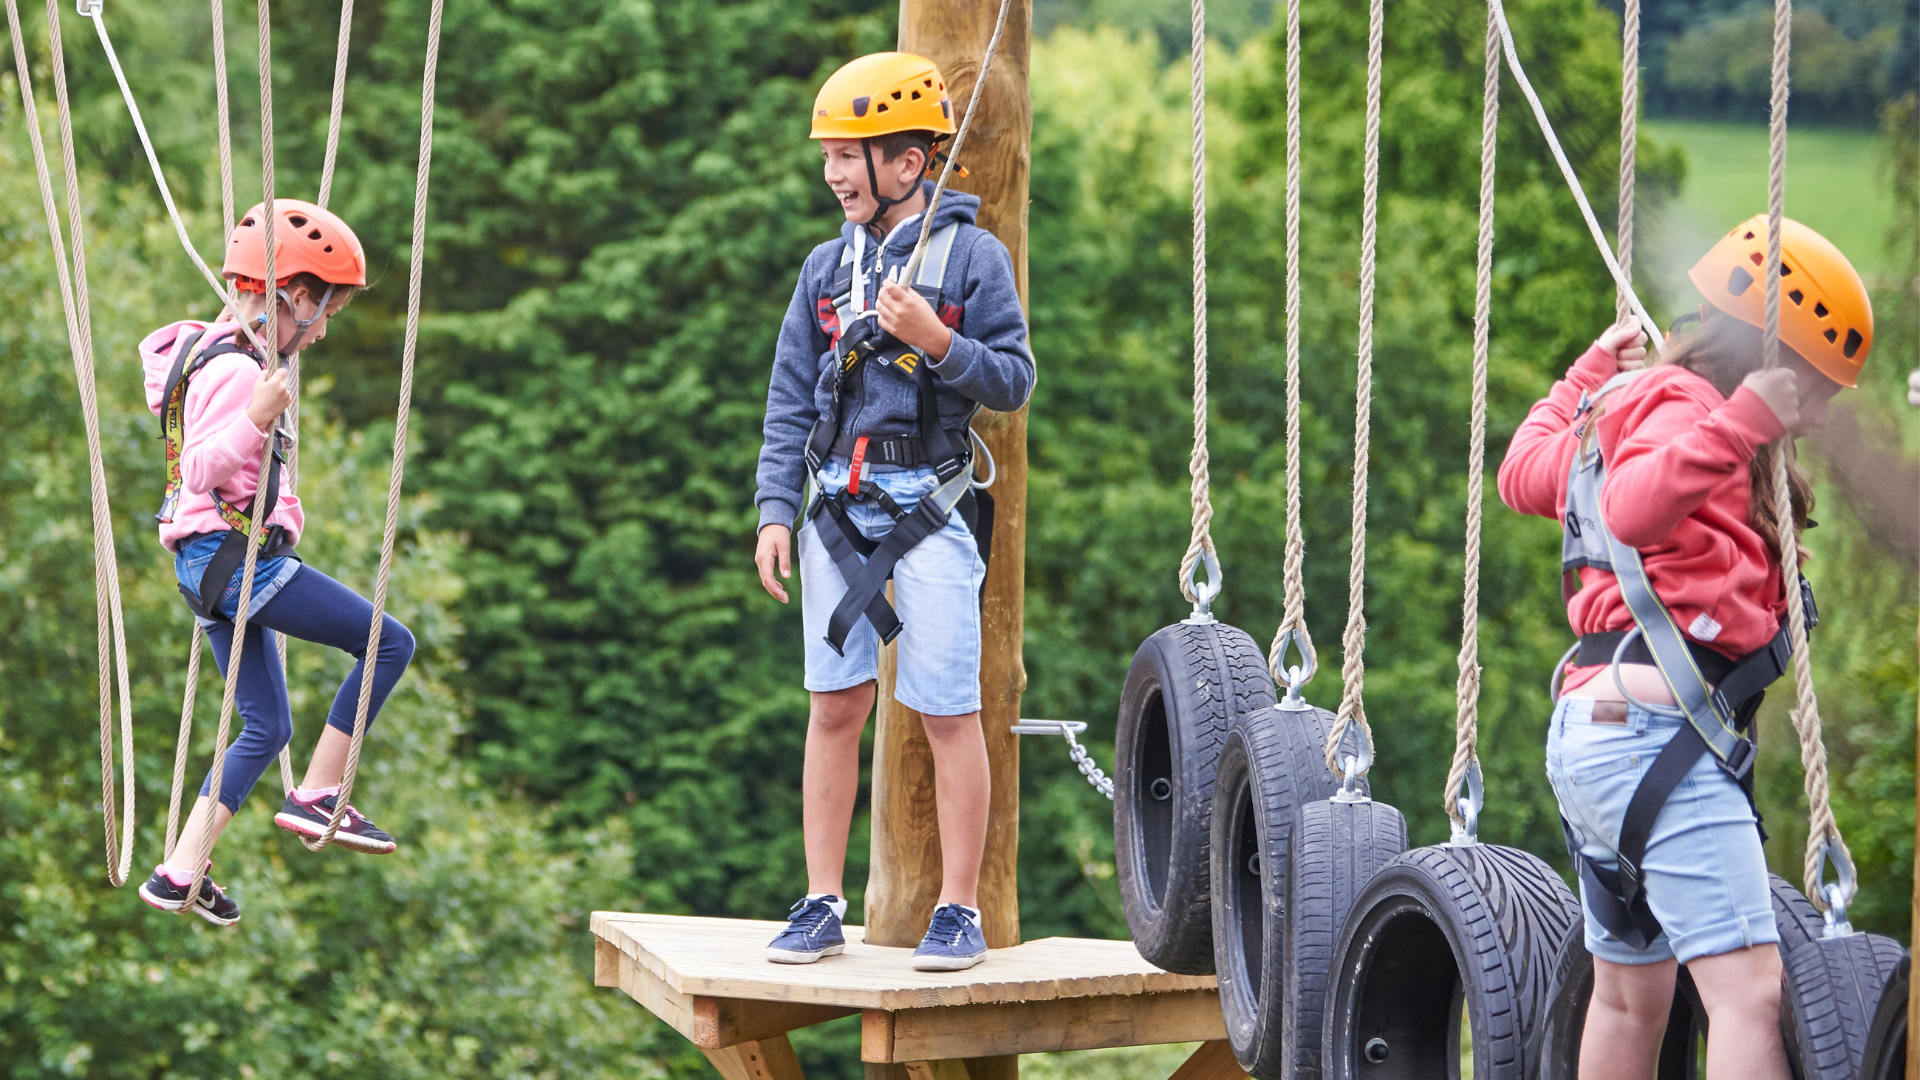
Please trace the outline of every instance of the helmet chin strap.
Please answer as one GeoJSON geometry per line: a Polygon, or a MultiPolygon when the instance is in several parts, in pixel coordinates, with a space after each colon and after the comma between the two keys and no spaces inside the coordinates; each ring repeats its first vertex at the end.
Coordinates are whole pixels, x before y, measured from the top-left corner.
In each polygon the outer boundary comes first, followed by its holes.
{"type": "MultiPolygon", "coordinates": [[[[278,299],[286,305],[294,319],[295,335],[285,348],[279,350],[281,356],[285,357],[297,351],[300,344],[313,324],[318,321],[325,311],[336,288],[334,284],[328,283],[312,316],[302,319],[297,316],[291,296],[285,288],[276,289],[278,299]]],[[[264,328],[268,316],[264,312],[255,318],[254,322],[257,327],[264,328]]]]}
{"type": "Polygon", "coordinates": [[[869,190],[876,202],[876,210],[862,225],[870,228],[876,226],[884,215],[894,207],[912,198],[922,188],[918,179],[911,185],[907,193],[897,198],[889,198],[881,195],[878,188],[877,171],[873,156],[871,137],[863,137],[861,141],[869,180],[869,190]]]}

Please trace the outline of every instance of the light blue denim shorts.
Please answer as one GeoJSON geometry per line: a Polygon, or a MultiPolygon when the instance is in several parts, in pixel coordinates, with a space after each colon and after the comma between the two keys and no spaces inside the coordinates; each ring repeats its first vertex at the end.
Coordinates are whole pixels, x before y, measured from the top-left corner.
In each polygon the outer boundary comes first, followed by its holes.
{"type": "MultiPolygon", "coordinates": [[[[1739,785],[1719,767],[1713,755],[1704,753],[1673,793],[1655,821],[1642,865],[1644,886],[1650,908],[1665,930],[1643,950],[1635,950],[1605,931],[1585,902],[1585,942],[1593,956],[1620,964],[1646,964],[1673,958],[1682,963],[1780,939],[1771,906],[1768,872],[1753,810],[1739,785]]],[[[1626,724],[1595,724],[1590,700],[1562,698],[1555,707],[1547,744],[1546,767],[1563,815],[1585,855],[1610,867],[1617,866],[1617,841],[1629,801],[1652,762],[1685,721],[1629,707],[1626,724]]]]}
{"type": "MultiPolygon", "coordinates": [[[[925,538],[897,563],[893,581],[893,605],[901,621],[895,698],[906,707],[934,716],[962,715],[981,708],[980,675],[981,633],[980,592],[986,572],[972,534],[957,511],[943,529],[925,538]]],[[[862,616],[848,633],[843,654],[836,654],[826,638],[830,617],[846,591],[846,583],[815,529],[838,527],[824,513],[803,525],[797,536],[805,646],[805,687],[812,692],[842,690],[877,678],[880,639],[871,622],[862,616]]],[[[877,485],[908,512],[939,485],[931,467],[864,472],[861,483],[877,485]]],[[[893,519],[874,502],[850,504],[849,517],[865,536],[877,539],[893,529],[893,519]]],[[[820,471],[819,482],[829,494],[844,490],[849,476],[849,464],[835,457],[820,471]]]]}
{"type": "MultiPolygon", "coordinates": [[[[257,615],[303,567],[301,560],[293,555],[257,559],[254,586],[248,613],[249,620],[257,615]]],[[[207,535],[192,543],[183,545],[176,554],[175,567],[177,581],[198,596],[204,573],[228,533],[221,532],[207,535]]],[[[244,565],[235,569],[215,608],[230,618],[237,617],[238,601],[244,570],[244,565]]],[[[219,621],[200,618],[201,627],[209,629],[219,625],[219,621]]]]}

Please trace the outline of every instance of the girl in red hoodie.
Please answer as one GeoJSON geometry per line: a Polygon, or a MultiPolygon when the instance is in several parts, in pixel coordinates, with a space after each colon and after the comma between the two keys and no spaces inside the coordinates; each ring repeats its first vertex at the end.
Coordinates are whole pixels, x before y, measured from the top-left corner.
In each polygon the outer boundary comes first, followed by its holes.
{"type": "MultiPolygon", "coordinates": [[[[1872,342],[1872,315],[1864,284],[1838,249],[1792,220],[1784,223],[1780,366],[1763,371],[1762,336],[1767,219],[1763,214],[1732,230],[1689,274],[1705,298],[1698,326],[1669,338],[1664,358],[1649,368],[1637,326],[1607,330],[1533,409],[1514,437],[1499,474],[1500,497],[1515,511],[1565,520],[1575,454],[1597,447],[1607,471],[1599,511],[1618,542],[1638,550],[1649,580],[1709,683],[1775,639],[1786,610],[1772,498],[1775,453],[1791,453],[1791,438],[1822,426],[1833,394],[1855,384],[1872,342]]],[[[1712,754],[1703,754],[1659,810],[1639,868],[1645,898],[1662,931],[1640,948],[1614,935],[1594,915],[1594,899],[1583,882],[1586,943],[1594,958],[1595,982],[1583,1037],[1579,1075],[1585,1080],[1650,1080],[1675,985],[1675,964],[1687,964],[1709,1015],[1708,1069],[1711,1080],[1784,1080],[1789,1074],[1778,1028],[1781,963],[1757,821],[1747,796],[1712,754]]],[[[1577,661],[1565,669],[1548,739],[1547,766],[1570,836],[1582,855],[1616,869],[1625,808],[1650,765],[1686,720],[1639,707],[1675,704],[1666,680],[1647,654],[1627,652],[1618,665],[1577,661]]],[[[1636,624],[1612,572],[1585,566],[1569,572],[1569,619],[1576,633],[1606,645],[1636,624]]],[[[1802,529],[1811,500],[1806,479],[1794,468],[1791,514],[1802,529]]]]}
{"type": "MultiPolygon", "coordinates": [[[[257,205],[233,228],[223,270],[234,286],[234,307],[213,324],[179,321],[154,332],[140,343],[149,406],[162,420],[167,446],[168,486],[158,518],[160,543],[173,555],[181,592],[206,633],[223,676],[227,671],[242,581],[244,551],[264,454],[272,441],[275,454],[266,479],[267,532],[258,555],[235,697],[244,727],[227,752],[218,795],[205,784],[174,849],[139,891],[146,903],[169,912],[185,908],[196,873],[210,865],[212,844],[291,736],[290,704],[272,631],[342,649],[357,662],[338,692],[304,778],[276,815],[276,825],[304,836],[320,836],[334,814],[363,677],[373,668],[369,724],[407,667],[415,647],[411,633],[389,614],[384,618],[376,657],[367,657],[373,606],[356,592],[302,562],[294,551],[306,519],[281,461],[287,435],[281,421],[292,399],[284,365],[271,373],[241,327],[264,333],[269,305],[277,304],[277,350],[290,357],[324,338],[328,322],[366,282],[360,242],[340,218],[311,203],[280,198],[274,203],[275,281],[266,283],[267,214],[257,205]]],[[[396,849],[393,838],[348,806],[335,841],[352,850],[383,855],[396,849]]],[[[239,906],[208,878],[201,883],[195,913],[219,926],[239,919],[239,906]]]]}

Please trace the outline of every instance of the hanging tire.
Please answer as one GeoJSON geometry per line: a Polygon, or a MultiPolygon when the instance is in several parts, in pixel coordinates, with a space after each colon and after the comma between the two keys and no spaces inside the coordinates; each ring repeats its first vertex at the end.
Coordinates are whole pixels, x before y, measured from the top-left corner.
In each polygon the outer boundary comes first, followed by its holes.
{"type": "MultiPolygon", "coordinates": [[[[1593,962],[1584,941],[1583,921],[1577,916],[1557,957],[1547,1010],[1539,1029],[1541,1076],[1546,1080],[1576,1080],[1582,1035],[1593,986],[1593,962]]],[[[1699,1047],[1707,1032],[1707,1015],[1685,967],[1679,970],[1676,991],[1658,1061],[1657,1080],[1696,1080],[1699,1047]]],[[[1799,890],[1780,876],[1769,874],[1770,893],[1783,958],[1795,948],[1818,938],[1823,930],[1823,919],[1799,890]]]]}
{"type": "Polygon", "coordinates": [[[1144,959],[1170,972],[1199,975],[1213,973],[1209,852],[1215,771],[1232,720],[1275,703],[1274,687],[1262,651],[1243,630],[1217,623],[1177,623],[1157,631],[1139,648],[1129,669],[1117,723],[1114,802],[1116,863],[1123,908],[1134,941],[1144,959]]]}
{"type": "Polygon", "coordinates": [[[1870,1027],[1863,1060],[1862,1080],[1904,1080],[1906,1072],[1910,978],[1910,957],[1903,957],[1884,986],[1870,1027]]]}
{"type": "Polygon", "coordinates": [[[1532,855],[1509,847],[1479,845],[1426,847],[1407,852],[1377,873],[1358,899],[1339,937],[1326,1004],[1325,1077],[1411,1080],[1461,1075],[1462,1012],[1470,1022],[1475,1080],[1520,1080],[1534,1076],[1537,1067],[1527,1054],[1544,1010],[1557,952],[1579,916],[1578,902],[1551,867],[1532,855]]]}
{"type": "Polygon", "coordinates": [[[1335,716],[1322,709],[1288,710],[1276,706],[1248,714],[1230,730],[1218,765],[1211,835],[1214,956],[1221,1004],[1230,1044],[1243,1067],[1257,1075],[1277,1075],[1285,965],[1291,835],[1304,804],[1324,802],[1340,785],[1324,761],[1324,745],[1335,716]]]}
{"type": "Polygon", "coordinates": [[[1823,938],[1800,946],[1786,955],[1782,1008],[1789,1064],[1799,1080],[1854,1080],[1862,1075],[1867,1043],[1881,994],[1906,954],[1894,940],[1875,934],[1857,933],[1838,938],[1823,938]]]}

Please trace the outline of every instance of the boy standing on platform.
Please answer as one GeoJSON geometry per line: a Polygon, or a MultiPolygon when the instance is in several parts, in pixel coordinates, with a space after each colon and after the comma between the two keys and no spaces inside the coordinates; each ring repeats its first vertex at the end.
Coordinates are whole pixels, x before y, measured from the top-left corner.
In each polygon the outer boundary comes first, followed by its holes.
{"type": "Polygon", "coordinates": [[[1033,390],[1034,370],[1010,256],[998,239],[974,225],[979,199],[959,192],[943,192],[920,268],[911,282],[903,281],[935,185],[925,179],[938,145],[956,130],[944,79],[932,61],[906,53],[880,53],[853,60],[827,79],[815,103],[811,137],[821,141],[825,179],[847,217],[839,238],[816,247],[804,264],[777,343],[757,475],[759,522],[756,562],[764,588],[784,604],[796,518],[810,711],[802,788],[809,889],[767,951],[773,962],[808,963],[844,951],[844,856],[859,782],[859,744],[875,699],[880,644],[898,639],[897,701],[921,714],[934,757],[943,872],[940,901],[913,963],[920,970],[966,970],[986,955],[976,891],[985,838],[990,780],[980,715],[981,591],[986,571],[970,521],[973,440],[967,425],[977,409],[1018,410],[1033,390]]]}

